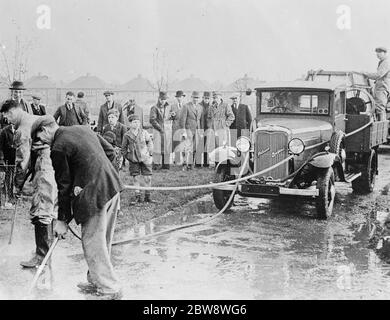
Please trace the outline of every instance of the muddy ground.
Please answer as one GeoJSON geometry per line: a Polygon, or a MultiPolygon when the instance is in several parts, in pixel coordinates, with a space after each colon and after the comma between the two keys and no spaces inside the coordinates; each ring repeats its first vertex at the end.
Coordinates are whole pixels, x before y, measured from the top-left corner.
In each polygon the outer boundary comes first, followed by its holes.
{"type": "MultiPolygon", "coordinates": [[[[124,299],[388,299],[390,295],[390,265],[381,259],[369,243],[372,223],[371,218],[376,211],[386,211],[390,203],[389,187],[390,165],[390,147],[380,149],[379,170],[375,191],[369,195],[355,195],[349,186],[338,183],[334,215],[327,222],[314,219],[314,206],[308,203],[236,198],[235,204],[229,212],[206,224],[113,248],[113,261],[116,272],[123,286],[124,299]]],[[[28,257],[33,249],[33,229],[28,223],[17,223],[13,245],[7,245],[10,221],[2,221],[0,228],[0,299],[98,299],[80,292],[75,288],[78,282],[84,281],[87,268],[79,241],[70,235],[57,246],[53,256],[52,269],[46,271],[32,295],[25,295],[34,273],[23,269],[19,265],[20,260],[28,257]]],[[[217,212],[209,194],[194,202],[152,220],[123,229],[116,234],[116,240],[141,236],[209,217],[217,212]]]]}

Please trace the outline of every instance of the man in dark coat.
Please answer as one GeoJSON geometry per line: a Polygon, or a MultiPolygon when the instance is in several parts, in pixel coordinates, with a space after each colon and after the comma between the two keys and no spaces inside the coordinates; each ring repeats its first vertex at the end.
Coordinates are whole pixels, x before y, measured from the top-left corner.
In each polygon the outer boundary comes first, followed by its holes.
{"type": "Polygon", "coordinates": [[[44,105],[40,104],[41,98],[41,97],[37,95],[34,95],[32,96],[33,102],[31,105],[31,109],[33,114],[36,115],[43,116],[41,115],[46,115],[46,110],[44,105]]]}
{"type": "Polygon", "coordinates": [[[31,111],[27,103],[23,98],[23,93],[26,89],[22,81],[14,81],[9,89],[11,90],[11,99],[16,101],[19,107],[21,108],[28,113],[31,113],[31,111]]]}
{"type": "Polygon", "coordinates": [[[97,132],[102,133],[103,129],[108,123],[108,111],[112,109],[117,109],[119,113],[118,121],[123,124],[125,124],[125,121],[121,104],[113,100],[113,95],[115,94],[111,91],[106,91],[103,93],[106,99],[106,103],[103,104],[100,108],[97,127],[97,132]]]}
{"type": "Polygon", "coordinates": [[[153,140],[154,144],[153,159],[153,170],[164,169],[170,169],[170,157],[172,150],[172,110],[171,105],[167,102],[168,96],[166,92],[160,92],[157,104],[151,107],[149,117],[149,121],[153,128],[153,140]]]}
{"type": "Polygon", "coordinates": [[[75,105],[74,100],[74,93],[70,91],[66,93],[66,103],[58,108],[54,115],[54,119],[59,122],[57,123],[61,126],[85,125],[87,125],[87,117],[78,105],[75,105]]]}
{"type": "Polygon", "coordinates": [[[112,163],[115,157],[114,150],[108,142],[85,126],[59,127],[52,117],[44,116],[35,121],[31,129],[31,137],[33,141],[39,140],[51,146],[51,157],[58,189],[58,219],[54,229],[54,234],[61,238],[67,233],[69,222],[74,218],[76,223],[81,225],[81,238],[84,254],[88,267],[87,279],[88,283],[79,284],[79,288],[93,292],[108,299],[119,299],[122,294],[110,260],[111,246],[115,225],[116,218],[120,204],[120,193],[122,186],[118,175],[112,163]]]}
{"type": "MultiPolygon", "coordinates": [[[[2,129],[0,133],[0,166],[6,165],[11,166],[15,165],[16,152],[16,148],[14,144],[14,136],[15,130],[13,125],[11,124],[2,129]]],[[[12,170],[12,167],[3,167],[5,172],[5,181],[4,185],[5,193],[9,200],[13,200],[14,196],[13,197],[13,192],[14,182],[13,184],[14,176],[14,170],[12,170]]]]}
{"type": "Polygon", "coordinates": [[[87,119],[88,120],[86,120],[88,124],[90,123],[89,114],[90,114],[87,102],[85,101],[84,100],[84,92],[81,92],[81,91],[77,93],[77,98],[75,102],[75,105],[78,105],[80,108],[84,113],[87,119]]]}
{"type": "MultiPolygon", "coordinates": [[[[204,91],[202,100],[200,104],[201,108],[200,122],[199,127],[200,132],[203,136],[204,137],[200,139],[200,145],[198,150],[203,153],[203,165],[204,167],[208,167],[209,166],[208,161],[208,155],[206,151],[207,140],[207,136],[206,132],[209,128],[208,115],[210,105],[211,93],[209,92],[205,92],[204,91]]],[[[202,157],[198,157],[201,155],[197,155],[196,164],[195,166],[199,166],[201,165],[199,160],[197,159],[202,158],[202,157]]]]}
{"type": "Polygon", "coordinates": [[[252,119],[251,113],[249,109],[248,105],[242,104],[240,102],[240,93],[236,93],[231,97],[232,103],[231,107],[234,114],[235,118],[230,127],[231,139],[231,145],[235,148],[236,141],[241,135],[249,137],[249,132],[252,119]]]}

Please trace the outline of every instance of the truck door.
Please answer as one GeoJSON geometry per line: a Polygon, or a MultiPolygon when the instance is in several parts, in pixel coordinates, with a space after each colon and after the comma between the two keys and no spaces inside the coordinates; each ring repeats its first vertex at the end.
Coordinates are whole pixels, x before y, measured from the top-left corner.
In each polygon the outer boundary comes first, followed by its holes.
{"type": "Polygon", "coordinates": [[[340,130],[345,133],[345,129],[346,115],[345,117],[346,109],[346,98],[345,91],[340,91],[335,93],[334,102],[334,127],[336,132],[336,130],[340,130]]]}

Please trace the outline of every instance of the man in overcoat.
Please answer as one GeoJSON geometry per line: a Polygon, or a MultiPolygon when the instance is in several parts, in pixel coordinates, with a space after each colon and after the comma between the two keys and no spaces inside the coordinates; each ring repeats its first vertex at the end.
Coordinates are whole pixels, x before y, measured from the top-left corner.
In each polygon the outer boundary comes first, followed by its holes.
{"type": "Polygon", "coordinates": [[[172,150],[172,114],[171,105],[167,102],[168,96],[166,92],[160,92],[157,104],[151,107],[149,118],[149,121],[153,128],[153,141],[154,145],[153,156],[153,170],[164,169],[170,169],[170,157],[172,150]]]}
{"type": "Polygon", "coordinates": [[[46,109],[44,105],[40,103],[41,99],[41,97],[37,95],[34,95],[32,96],[33,102],[31,105],[31,109],[33,114],[36,115],[46,115],[46,109]]]}
{"type": "Polygon", "coordinates": [[[66,93],[66,103],[58,108],[54,114],[54,119],[59,122],[57,123],[61,126],[86,125],[87,125],[87,117],[79,106],[74,103],[74,92],[70,91],[66,93]]]}
{"type": "Polygon", "coordinates": [[[88,283],[79,284],[79,288],[96,294],[108,299],[118,299],[123,296],[110,259],[111,247],[116,219],[120,204],[120,193],[122,186],[117,172],[112,163],[115,157],[114,150],[110,144],[100,136],[96,134],[87,126],[59,127],[55,121],[49,116],[44,116],[35,121],[31,129],[31,137],[32,141],[39,140],[51,146],[51,157],[58,189],[58,219],[54,227],[54,234],[61,238],[67,233],[69,222],[74,218],[76,223],[81,225],[81,238],[84,254],[88,267],[87,279],[88,283]]]}
{"type": "Polygon", "coordinates": [[[251,113],[248,105],[240,103],[240,94],[236,93],[231,96],[232,103],[231,107],[234,114],[235,118],[230,127],[231,143],[232,146],[235,147],[237,139],[242,135],[249,137],[249,132],[252,119],[251,113]]]}
{"type": "Polygon", "coordinates": [[[113,97],[114,93],[111,91],[106,91],[103,93],[106,99],[106,104],[105,102],[102,106],[101,104],[99,115],[98,117],[97,132],[102,133],[104,126],[108,124],[108,111],[112,109],[117,109],[119,113],[118,120],[121,123],[126,125],[123,113],[122,106],[119,102],[115,101],[114,101],[113,97]]]}
{"type": "Polygon", "coordinates": [[[174,161],[175,165],[178,165],[184,161],[183,153],[181,149],[182,137],[183,132],[179,122],[180,122],[181,114],[183,108],[185,93],[181,90],[177,90],[175,97],[177,101],[172,104],[172,150],[174,153],[174,161]]]}

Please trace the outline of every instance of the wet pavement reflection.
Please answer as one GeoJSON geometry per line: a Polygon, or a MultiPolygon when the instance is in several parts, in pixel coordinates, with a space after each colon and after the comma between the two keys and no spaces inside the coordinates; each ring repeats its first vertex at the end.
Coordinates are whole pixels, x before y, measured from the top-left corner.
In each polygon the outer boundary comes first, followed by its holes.
{"type": "MultiPolygon", "coordinates": [[[[326,222],[314,218],[315,207],[309,203],[236,197],[234,206],[227,212],[209,223],[113,248],[113,261],[117,275],[123,285],[124,299],[388,299],[390,295],[390,266],[379,259],[373,250],[367,248],[372,226],[363,214],[370,211],[377,195],[387,193],[389,188],[386,179],[390,173],[390,151],[386,150],[380,153],[380,172],[374,193],[364,196],[355,195],[349,186],[337,183],[337,197],[333,216],[326,222]]],[[[72,238],[60,244],[54,255],[52,270],[46,270],[39,290],[32,297],[40,299],[95,299],[78,291],[75,287],[78,282],[85,281],[86,264],[83,258],[80,242],[72,238]]],[[[138,224],[132,229],[117,235],[117,240],[139,237],[210,217],[217,212],[210,195],[188,205],[181,212],[173,212],[143,224],[138,224]]],[[[0,263],[0,298],[21,298],[33,275],[20,270],[18,264],[22,256],[28,253],[21,244],[29,235],[19,236],[12,251],[8,248],[0,263]]]]}

